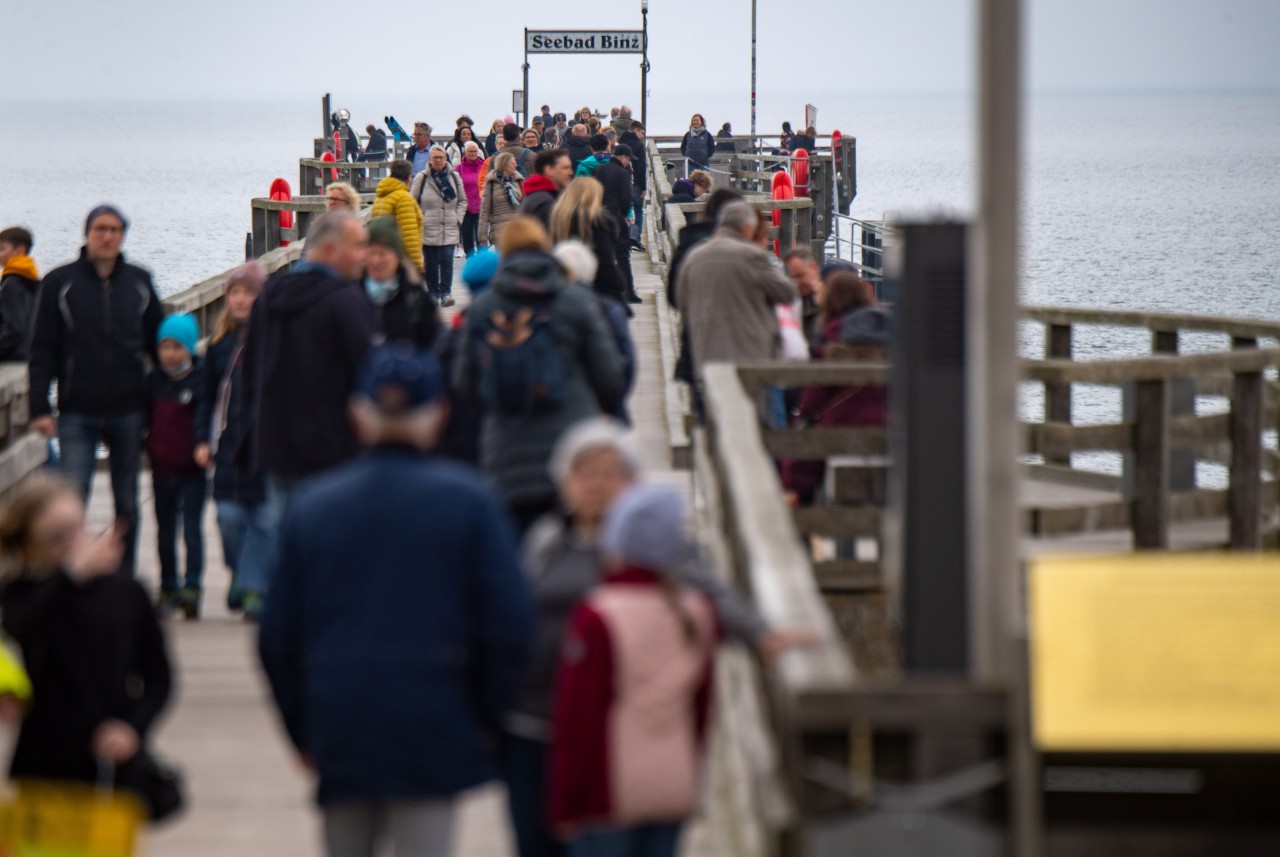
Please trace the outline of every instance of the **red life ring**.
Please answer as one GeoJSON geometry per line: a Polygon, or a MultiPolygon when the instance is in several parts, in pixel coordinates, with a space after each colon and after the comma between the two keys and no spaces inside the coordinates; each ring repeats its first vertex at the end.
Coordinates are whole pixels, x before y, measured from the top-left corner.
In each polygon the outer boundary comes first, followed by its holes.
{"type": "MultiPolygon", "coordinates": [[[[774,173],[771,182],[772,199],[782,201],[794,199],[795,195],[792,179],[787,172],[780,170],[774,173]]],[[[780,227],[782,219],[781,210],[775,208],[772,212],[772,222],[774,227],[780,227]]],[[[774,244],[775,255],[781,255],[781,239],[775,239],[774,244]]]]}
{"type": "MultiPolygon", "coordinates": [[[[327,163],[333,163],[337,160],[335,156],[332,152],[324,152],[321,156],[320,160],[327,163]]],[[[338,171],[335,169],[330,169],[330,181],[338,181],[338,171]]]]}
{"type": "Polygon", "coordinates": [[[809,185],[809,153],[803,149],[799,149],[792,155],[791,168],[794,184],[795,195],[799,197],[808,197],[810,192],[809,185]]]}
{"type": "MultiPolygon", "coordinates": [[[[290,201],[292,197],[291,189],[289,184],[284,178],[277,178],[270,185],[269,198],[274,201],[290,201]]],[[[292,211],[279,211],[279,224],[281,229],[289,229],[293,227],[294,220],[292,211]]],[[[290,243],[286,240],[281,240],[281,246],[286,246],[290,243]]]]}

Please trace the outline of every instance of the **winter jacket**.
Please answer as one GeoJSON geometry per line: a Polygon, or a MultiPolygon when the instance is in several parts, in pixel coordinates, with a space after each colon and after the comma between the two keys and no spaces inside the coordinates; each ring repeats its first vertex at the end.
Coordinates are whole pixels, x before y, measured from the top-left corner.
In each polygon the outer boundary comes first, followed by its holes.
{"type": "Polygon", "coordinates": [[[668,304],[672,307],[679,307],[677,285],[679,273],[682,265],[688,254],[692,249],[711,237],[715,231],[715,224],[708,221],[700,220],[688,224],[681,230],[676,248],[672,255],[671,262],[668,270],[667,289],[668,304]]]}
{"type": "Polygon", "coordinates": [[[673,185],[673,191],[666,201],[668,203],[692,203],[697,201],[694,192],[694,187],[691,181],[686,178],[678,178],[673,185]]]}
{"type": "Polygon", "coordinates": [[[157,365],[156,334],[164,312],[148,271],[127,263],[121,255],[106,280],[100,278],[83,249],[78,260],[47,273],[35,309],[29,364],[30,416],[34,418],[51,414],[48,392],[53,381],[58,381],[59,408],[62,412],[106,415],[149,410],[148,358],[157,365]]]}
{"type": "Polygon", "coordinates": [[[571,135],[564,147],[568,150],[576,175],[576,169],[581,161],[593,155],[590,145],[590,137],[584,136],[573,136],[571,135]]]}
{"type": "Polygon", "coordinates": [[[204,471],[193,459],[197,441],[196,421],[206,387],[203,361],[193,357],[193,366],[183,378],[172,378],[162,369],[157,368],[151,372],[152,400],[151,419],[145,446],[153,475],[178,478],[202,475],[204,471]]]}
{"type": "Polygon", "coordinates": [[[601,165],[612,159],[612,155],[607,152],[597,152],[590,155],[575,165],[574,177],[578,178],[586,176],[593,176],[601,165]]]}
{"type": "Polygon", "coordinates": [[[364,155],[377,156],[380,160],[385,159],[388,148],[386,132],[376,127],[369,137],[364,150],[364,155]]]}
{"type": "Polygon", "coordinates": [[[635,132],[629,131],[619,136],[618,142],[627,145],[633,153],[632,164],[633,181],[636,188],[643,192],[647,192],[647,170],[645,169],[646,151],[644,143],[635,132]]]}
{"type": "Polygon", "coordinates": [[[129,576],[113,574],[80,585],[58,570],[49,576],[23,575],[0,589],[0,607],[4,630],[19,646],[33,685],[32,703],[23,720],[10,770],[12,778],[50,779],[95,782],[98,772],[90,747],[94,731],[107,720],[120,719],[132,726],[144,741],[171,694],[171,671],[164,638],[148,596],[140,584],[129,576]]]}
{"type": "Polygon", "coordinates": [[[535,174],[526,180],[523,187],[524,198],[519,209],[519,214],[534,217],[541,221],[544,226],[549,226],[551,211],[559,194],[559,190],[552,180],[541,174],[535,174]]]}
{"type": "Polygon", "coordinates": [[[27,361],[33,311],[39,287],[38,269],[30,256],[20,255],[12,258],[6,263],[0,276],[0,361],[27,361]]]}
{"type": "Polygon", "coordinates": [[[570,621],[557,680],[548,791],[549,810],[554,827],[569,832],[595,826],[625,827],[648,823],[681,821],[694,813],[698,803],[701,762],[712,687],[713,657],[718,635],[715,613],[704,596],[684,586],[669,596],[658,576],[644,569],[629,568],[608,576],[576,609],[570,621]],[[691,639],[682,625],[673,596],[693,629],[691,639]]]}
{"type": "Polygon", "coordinates": [[[377,187],[375,200],[371,208],[370,217],[374,218],[386,215],[394,216],[399,227],[406,254],[419,270],[423,270],[425,264],[422,252],[423,214],[406,184],[398,179],[387,177],[380,181],[377,187]]]}
{"type": "Polygon", "coordinates": [[[735,153],[735,147],[732,134],[722,129],[716,136],[715,154],[727,154],[731,155],[735,153]]]}
{"type": "Polygon", "coordinates": [[[363,800],[417,800],[449,796],[493,778],[492,739],[521,681],[533,630],[530,597],[518,563],[514,532],[497,496],[472,469],[403,448],[383,446],[313,481],[295,493],[282,524],[278,562],[261,627],[259,652],[286,730],[295,747],[315,762],[320,805],[363,800]]]}
{"type": "Polygon", "coordinates": [[[347,418],[347,404],[358,374],[376,335],[381,335],[381,324],[362,288],[340,278],[330,269],[304,260],[287,275],[269,280],[254,306],[244,356],[244,376],[252,426],[248,449],[250,465],[255,472],[298,478],[309,476],[354,457],[358,447],[347,418]]]}
{"type": "Polygon", "coordinates": [[[485,139],[484,144],[484,149],[487,156],[492,156],[499,151],[497,144],[498,135],[495,133],[490,133],[485,139]]]}
{"type": "Polygon", "coordinates": [[[456,168],[457,174],[461,177],[466,197],[466,213],[479,214],[481,203],[481,187],[478,182],[478,177],[484,166],[484,159],[478,158],[473,162],[463,158],[456,168]]]}
{"type": "Polygon", "coordinates": [[[695,372],[700,375],[702,365],[714,361],[734,362],[773,359],[779,355],[780,336],[774,304],[791,304],[797,297],[794,284],[774,264],[766,251],[723,230],[691,252],[681,267],[677,288],[682,316],[689,328],[695,372]]]}
{"type": "Polygon", "coordinates": [[[626,221],[633,216],[633,180],[631,170],[611,157],[601,163],[594,173],[594,177],[604,186],[604,206],[619,223],[623,235],[626,230],[626,221]]]}
{"type": "MultiPolygon", "coordinates": [[[[532,661],[520,694],[506,719],[507,731],[534,740],[548,740],[558,662],[566,627],[575,607],[603,577],[604,559],[597,543],[584,541],[576,534],[570,521],[564,515],[552,514],[539,519],[526,535],[522,548],[522,564],[530,580],[537,612],[537,637],[532,652],[532,661]]],[[[728,636],[755,649],[769,627],[746,599],[719,578],[701,553],[693,551],[679,569],[682,582],[706,594],[712,601],[728,636]]]]}
{"type": "Polygon", "coordinates": [[[445,169],[449,184],[454,188],[455,198],[447,203],[429,168],[419,174],[413,181],[411,193],[421,210],[422,220],[421,234],[418,243],[435,247],[456,245],[460,240],[460,223],[466,212],[467,200],[462,179],[452,167],[446,165],[445,169]]]}
{"type": "MultiPolygon", "coordinates": [[[[869,384],[845,387],[812,387],[804,389],[800,396],[791,424],[797,428],[815,426],[822,427],[887,426],[888,412],[887,390],[884,385],[869,384]]],[[[781,480],[785,489],[795,493],[803,505],[811,503],[825,476],[825,460],[792,460],[781,462],[781,480]]]]}
{"type": "Polygon", "coordinates": [[[412,167],[411,175],[410,179],[414,178],[420,172],[428,167],[430,150],[435,142],[428,141],[425,148],[419,148],[415,145],[410,145],[405,152],[403,157],[411,163],[412,167]]]}
{"type": "Polygon", "coordinates": [[[510,153],[516,160],[517,170],[521,177],[528,177],[533,171],[534,164],[537,154],[535,150],[529,149],[519,143],[513,143],[506,146],[502,151],[505,153],[510,153]]]}
{"type": "Polygon", "coordinates": [[[704,127],[696,133],[692,131],[686,132],[682,140],[680,148],[681,154],[690,161],[699,166],[704,166],[708,164],[715,150],[716,142],[708,130],[704,127]]]}
{"type": "Polygon", "coordinates": [[[504,225],[518,214],[518,207],[522,197],[523,179],[518,172],[512,179],[517,191],[517,202],[513,204],[501,179],[495,174],[490,174],[485,182],[480,211],[480,218],[478,228],[478,242],[483,245],[496,245],[504,225]]]}
{"type": "Polygon", "coordinates": [[[597,260],[597,273],[592,287],[599,296],[620,301],[624,300],[624,281],[617,262],[619,228],[618,223],[608,211],[602,210],[599,220],[593,224],[590,235],[573,235],[591,248],[597,260]]]}
{"type": "Polygon", "coordinates": [[[417,350],[430,350],[434,345],[441,331],[441,325],[435,302],[425,289],[420,273],[407,264],[402,264],[398,277],[397,287],[382,306],[376,308],[381,316],[385,338],[389,342],[410,342],[417,350]]]}
{"type": "Polygon", "coordinates": [[[493,412],[485,413],[481,443],[483,467],[512,506],[553,500],[558,494],[546,467],[551,451],[564,430],[582,419],[615,409],[623,387],[622,361],[597,302],[583,290],[570,287],[561,276],[559,265],[551,255],[534,251],[520,251],[505,257],[488,290],[476,297],[468,310],[463,343],[454,368],[455,389],[477,402],[482,375],[482,344],[492,313],[502,311],[509,316],[526,307],[549,309],[550,325],[564,373],[564,399],[558,409],[537,411],[527,416],[493,412]]]}
{"type": "Polygon", "coordinates": [[[483,422],[483,411],[478,401],[459,392],[453,384],[454,371],[463,340],[466,313],[464,309],[454,317],[448,329],[444,331],[437,342],[436,349],[444,376],[448,380],[450,412],[444,434],[439,444],[438,451],[443,456],[478,467],[480,463],[480,440],[483,422]]]}
{"type": "Polygon", "coordinates": [[[195,430],[197,444],[207,443],[214,448],[213,496],[215,500],[235,502],[248,507],[255,507],[266,500],[265,478],[261,475],[251,473],[237,463],[237,454],[249,431],[248,403],[245,396],[243,341],[238,335],[232,334],[208,345],[203,366],[204,390],[198,401],[195,430]]]}
{"type": "Polygon", "coordinates": [[[794,134],[789,141],[789,150],[793,152],[803,149],[812,157],[817,147],[816,140],[811,136],[804,134],[794,134]]]}

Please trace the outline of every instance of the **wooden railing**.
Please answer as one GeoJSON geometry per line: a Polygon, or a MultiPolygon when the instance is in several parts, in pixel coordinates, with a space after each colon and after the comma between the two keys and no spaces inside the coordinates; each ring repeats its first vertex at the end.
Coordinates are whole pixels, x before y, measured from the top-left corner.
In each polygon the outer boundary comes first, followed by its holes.
{"type": "MultiPolygon", "coordinates": [[[[254,258],[258,258],[284,245],[304,239],[314,218],[327,210],[326,196],[299,196],[287,201],[280,201],[263,198],[251,199],[252,229],[252,244],[254,258]],[[279,212],[294,212],[294,225],[287,229],[280,226],[279,212]]],[[[360,194],[362,204],[371,204],[375,198],[374,194],[360,194]]]]}

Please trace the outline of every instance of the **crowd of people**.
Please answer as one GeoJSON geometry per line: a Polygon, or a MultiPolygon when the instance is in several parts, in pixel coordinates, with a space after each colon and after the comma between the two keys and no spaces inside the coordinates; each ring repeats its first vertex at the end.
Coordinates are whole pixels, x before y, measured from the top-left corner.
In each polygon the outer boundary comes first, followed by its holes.
{"type": "MultiPolygon", "coordinates": [[[[0,355],[28,363],[32,430],[58,441],[59,462],[11,490],[0,516],[2,626],[22,652],[32,685],[11,770],[14,778],[95,782],[108,761],[119,785],[150,799],[158,773],[147,738],[173,687],[162,618],[201,617],[204,573],[203,509],[212,492],[230,584],[226,607],[259,624],[259,654],[290,742],[315,777],[329,855],[365,855],[387,840],[404,854],[447,853],[459,792],[500,775],[520,855],[674,855],[681,822],[694,811],[714,648],[725,637],[746,642],[767,662],[809,639],[804,629],[772,628],[709,568],[693,542],[680,495],[646,483],[627,412],[637,364],[628,322],[637,295],[629,261],[647,187],[639,156],[645,129],[621,106],[606,126],[588,110],[568,119],[545,108],[529,130],[500,121],[480,140],[466,116],[443,147],[419,121],[409,150],[379,183],[367,226],[354,188],[331,183],[299,264],[272,277],[254,260],[226,276],[224,310],[214,329],[201,331],[192,315],[166,315],[147,271],[122,255],[129,222],[118,208],[102,204],[87,215],[80,258],[39,277],[28,230],[0,230],[0,355]],[[144,452],[150,464],[161,581],[153,599],[136,581],[138,487],[144,452]],[[101,444],[107,447],[116,524],[107,534],[88,533],[84,519],[101,444]],[[457,244],[472,302],[448,321],[457,244]]],[[[822,265],[804,248],[775,259],[764,219],[743,196],[695,170],[690,181],[708,205],[682,233],[666,285],[684,323],[681,378],[697,389],[705,363],[777,358],[788,312],[802,326],[815,359],[883,357],[893,320],[848,265],[822,265]]],[[[768,420],[861,425],[883,420],[884,389],[805,391],[768,420]]],[[[798,503],[813,499],[815,463],[784,462],[783,474],[798,503]]],[[[706,165],[716,144],[696,114],[685,149],[692,164],[706,165]]]]}

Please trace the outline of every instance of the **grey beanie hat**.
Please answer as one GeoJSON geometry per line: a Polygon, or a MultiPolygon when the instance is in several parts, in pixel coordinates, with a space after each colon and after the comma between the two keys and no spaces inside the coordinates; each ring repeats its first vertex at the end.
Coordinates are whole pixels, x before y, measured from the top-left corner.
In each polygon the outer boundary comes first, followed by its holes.
{"type": "Polygon", "coordinates": [[[688,558],[688,547],[685,532],[685,509],[680,495],[671,488],[655,485],[638,485],[624,491],[614,502],[605,517],[601,542],[601,550],[629,565],[656,572],[666,572],[677,568],[688,558]]]}
{"type": "Polygon", "coordinates": [[[123,229],[127,232],[129,226],[129,222],[120,211],[117,207],[111,204],[104,203],[93,208],[89,213],[86,219],[84,229],[85,235],[87,236],[95,220],[99,217],[105,215],[113,216],[121,222],[123,229]]]}

